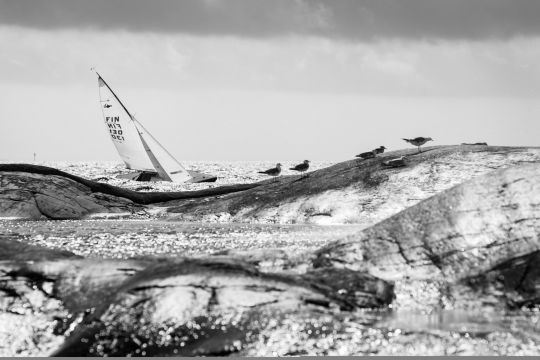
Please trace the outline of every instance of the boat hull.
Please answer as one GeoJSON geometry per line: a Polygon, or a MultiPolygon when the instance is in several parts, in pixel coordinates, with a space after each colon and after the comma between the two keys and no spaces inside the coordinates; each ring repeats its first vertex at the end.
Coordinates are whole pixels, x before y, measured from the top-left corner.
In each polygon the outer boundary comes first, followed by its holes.
{"type": "MultiPolygon", "coordinates": [[[[157,174],[157,172],[151,172],[141,171],[127,174],[118,175],[117,178],[146,182],[151,181],[166,181],[157,174]]],[[[205,174],[204,173],[188,170],[188,171],[191,176],[191,180],[187,181],[189,183],[194,183],[213,182],[217,181],[217,176],[205,174]]]]}

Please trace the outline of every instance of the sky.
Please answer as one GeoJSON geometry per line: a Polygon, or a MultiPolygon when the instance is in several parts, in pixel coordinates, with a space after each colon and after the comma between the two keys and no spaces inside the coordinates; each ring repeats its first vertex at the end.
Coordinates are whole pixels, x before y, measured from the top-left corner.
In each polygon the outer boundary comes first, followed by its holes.
{"type": "Polygon", "coordinates": [[[93,0],[0,0],[0,161],[31,161],[35,151],[38,161],[69,160],[120,160],[104,125],[100,109],[96,76],[89,68],[95,67],[136,117],[178,160],[345,160],[384,144],[390,150],[408,147],[401,137],[432,136],[435,145],[481,142],[497,145],[540,145],[540,20],[540,1],[534,0],[93,0]]]}

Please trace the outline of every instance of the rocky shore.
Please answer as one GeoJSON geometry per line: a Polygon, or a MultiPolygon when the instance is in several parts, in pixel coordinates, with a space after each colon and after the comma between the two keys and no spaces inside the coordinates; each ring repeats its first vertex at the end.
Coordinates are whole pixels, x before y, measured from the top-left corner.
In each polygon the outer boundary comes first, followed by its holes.
{"type": "MultiPolygon", "coordinates": [[[[76,219],[111,213],[133,216],[157,216],[173,221],[197,220],[289,222],[352,223],[362,224],[364,229],[303,256],[291,256],[280,249],[260,251],[223,251],[211,255],[187,257],[144,257],[120,260],[86,259],[66,251],[54,250],[0,237],[0,323],[6,324],[0,335],[0,342],[8,345],[2,354],[72,356],[265,355],[261,347],[286,333],[290,341],[283,353],[266,355],[338,355],[385,354],[384,345],[374,348],[354,336],[370,337],[382,344],[393,344],[392,349],[406,348],[406,344],[398,343],[389,315],[407,311],[474,311],[497,313],[531,311],[534,316],[540,304],[540,148],[489,147],[484,145],[432,147],[419,154],[407,150],[392,152],[371,160],[352,160],[310,173],[307,177],[289,176],[257,183],[190,192],[142,194],[83,179],[48,168],[25,165],[0,165],[0,216],[27,219],[76,219]],[[382,162],[407,154],[406,167],[388,168],[382,162]]],[[[468,350],[483,346],[482,354],[506,354],[494,344],[506,335],[526,354],[540,354],[539,322],[534,322],[529,338],[516,337],[503,329],[496,332],[442,330],[412,333],[410,341],[434,349],[447,349],[433,354],[477,354],[468,350]],[[442,332],[455,335],[451,348],[442,332]]]]}
{"type": "Polygon", "coordinates": [[[196,191],[172,192],[137,192],[89,180],[47,167],[24,164],[0,164],[0,216],[27,219],[83,219],[97,215],[152,216],[158,213],[160,217],[176,221],[203,221],[207,222],[226,221],[273,223],[355,224],[372,225],[450,187],[497,169],[525,163],[540,161],[540,149],[507,147],[462,145],[432,147],[419,154],[414,150],[404,150],[389,152],[373,159],[355,159],[312,172],[303,177],[291,175],[249,184],[230,185],[196,191]],[[385,161],[406,155],[407,167],[393,168],[384,165],[385,161]]]}

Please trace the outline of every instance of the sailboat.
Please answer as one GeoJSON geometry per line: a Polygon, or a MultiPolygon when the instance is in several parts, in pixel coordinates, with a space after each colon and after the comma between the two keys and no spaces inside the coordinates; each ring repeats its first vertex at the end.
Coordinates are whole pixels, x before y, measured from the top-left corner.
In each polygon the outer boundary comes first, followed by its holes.
{"type": "Polygon", "coordinates": [[[156,139],[128,110],[100,74],[96,72],[98,79],[99,93],[101,108],[106,126],[112,140],[121,158],[128,169],[136,170],[135,172],[125,175],[119,177],[139,181],[167,181],[181,183],[215,182],[218,177],[198,172],[188,170],[167,151],[156,139]]]}

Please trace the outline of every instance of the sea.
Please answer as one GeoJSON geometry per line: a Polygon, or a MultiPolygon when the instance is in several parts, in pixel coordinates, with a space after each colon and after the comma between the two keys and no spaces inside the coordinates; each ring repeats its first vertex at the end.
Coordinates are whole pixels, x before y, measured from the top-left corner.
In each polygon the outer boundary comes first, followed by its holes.
{"type": "MultiPolygon", "coordinates": [[[[375,311],[369,310],[339,315],[335,318],[317,319],[291,318],[289,326],[273,332],[268,329],[264,344],[254,345],[245,355],[260,356],[305,355],[540,355],[540,314],[537,310],[502,313],[454,310],[434,311],[396,311],[389,308],[375,311]],[[307,337],[300,329],[314,321],[333,330],[307,337]]],[[[355,233],[363,228],[359,225],[320,225],[296,224],[171,222],[158,218],[130,218],[51,221],[0,220],[0,237],[18,240],[55,249],[67,250],[88,258],[110,258],[121,259],[144,256],[204,256],[228,250],[280,249],[295,257],[313,251],[333,241],[355,233]]],[[[186,168],[218,176],[216,183],[190,184],[177,184],[166,182],[137,182],[116,177],[129,172],[120,162],[81,162],[43,162],[37,164],[53,167],[86,178],[138,191],[183,191],[258,181],[268,178],[256,172],[275,166],[276,161],[229,162],[195,161],[184,162],[186,168]]],[[[330,166],[333,162],[311,162],[310,171],[330,166]]],[[[283,174],[294,174],[288,169],[300,161],[280,161],[285,167],[283,174]]]]}

